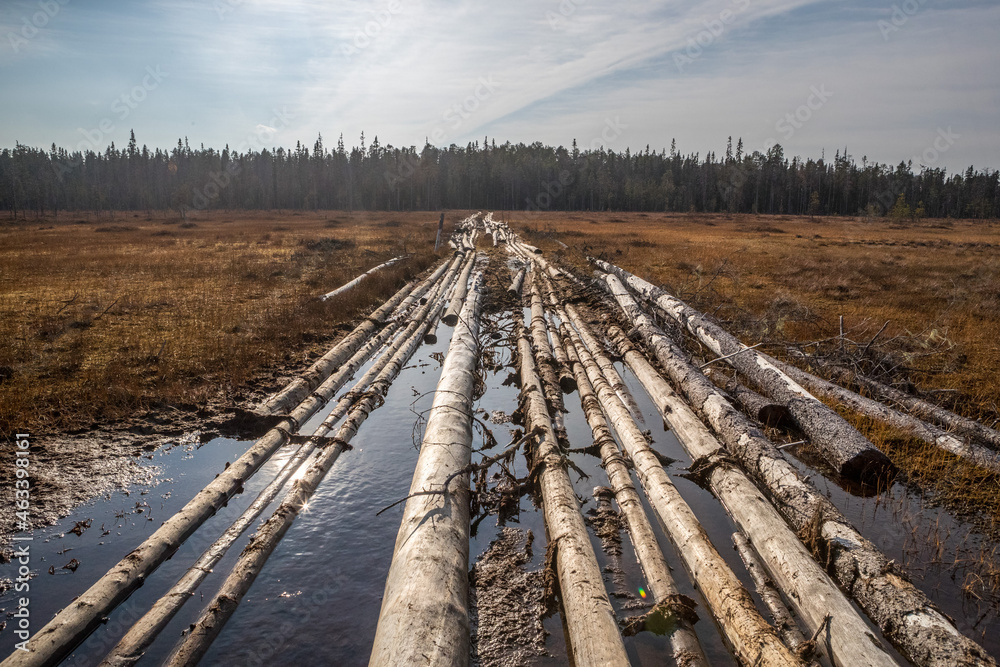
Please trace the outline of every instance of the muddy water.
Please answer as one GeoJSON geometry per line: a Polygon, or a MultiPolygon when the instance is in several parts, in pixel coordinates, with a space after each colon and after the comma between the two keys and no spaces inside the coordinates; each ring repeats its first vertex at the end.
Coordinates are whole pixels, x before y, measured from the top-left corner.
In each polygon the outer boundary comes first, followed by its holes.
{"type": "MultiPolygon", "coordinates": [[[[422,346],[392,387],[383,406],[374,412],[355,438],[354,449],[342,455],[306,509],[286,535],[202,664],[277,665],[366,665],[402,507],[376,517],[376,512],[407,494],[416,457],[422,414],[429,408],[440,371],[439,359],[446,350],[451,329],[441,326],[439,343],[422,346]]],[[[159,526],[252,443],[218,438],[197,449],[194,444],[178,444],[155,451],[142,465],[156,467],[158,482],[84,504],[52,529],[35,531],[31,545],[35,577],[31,582],[32,629],[37,629],[159,526]],[[78,521],[92,521],[80,536],[68,532],[78,521]],[[80,563],[76,570],[60,569],[74,558],[80,563]]],[[[969,532],[960,523],[920,503],[919,498],[898,485],[882,498],[859,499],[822,480],[818,483],[869,537],[920,576],[914,577],[969,634],[982,633],[981,612],[964,603],[946,569],[931,562],[948,558],[912,548],[931,531],[952,531],[945,543],[969,532]]],[[[209,521],[79,648],[65,664],[95,665],[127,628],[244,509],[292,453],[285,448],[245,485],[247,490],[209,521]]],[[[690,462],[672,434],[662,429],[662,421],[634,378],[624,371],[659,452],[677,461],[668,467],[675,483],[737,575],[749,586],[749,580],[730,545],[732,523],[708,491],[679,476],[690,462]]],[[[713,664],[735,665],[673,546],[653,522],[681,592],[699,601],[697,632],[713,664]]],[[[626,532],[622,537],[623,587],[631,596],[611,598],[620,616],[641,612],[642,575],[626,532]]],[[[545,534],[541,511],[525,496],[518,515],[506,525],[532,531],[535,537],[527,570],[540,569],[544,564],[545,534]]],[[[204,605],[202,594],[194,596],[154,645],[141,664],[158,664],[204,605]]],[[[486,375],[487,392],[476,406],[488,413],[499,410],[509,414],[517,408],[517,387],[504,385],[511,368],[486,375]]],[[[578,454],[573,459],[588,477],[570,474],[585,511],[594,507],[592,488],[608,483],[596,457],[578,454]]],[[[665,664],[666,639],[647,632],[625,640],[633,665],[665,664]]],[[[546,654],[530,664],[569,665],[561,620],[557,614],[544,621],[546,654]]],[[[576,393],[565,396],[567,430],[574,448],[592,444],[576,393]]],[[[201,587],[206,598],[212,596],[247,541],[245,534],[201,587]]],[[[495,517],[484,519],[469,547],[474,561],[500,533],[495,517]]],[[[501,448],[510,441],[514,424],[488,424],[501,448]]],[[[10,623],[0,634],[0,652],[10,653],[15,641],[10,623]]],[[[590,535],[602,567],[609,564],[598,537],[590,535]]],[[[14,591],[0,595],[0,607],[13,611],[14,591]]],[[[503,342],[494,352],[505,362],[512,362],[510,348],[503,342]]],[[[996,636],[979,637],[993,653],[1000,652],[996,636]]],[[[0,577],[16,577],[13,563],[0,566],[0,577]]],[[[324,417],[321,413],[302,429],[306,434],[324,417]]],[[[527,474],[522,457],[518,459],[516,475],[527,474]]]]}

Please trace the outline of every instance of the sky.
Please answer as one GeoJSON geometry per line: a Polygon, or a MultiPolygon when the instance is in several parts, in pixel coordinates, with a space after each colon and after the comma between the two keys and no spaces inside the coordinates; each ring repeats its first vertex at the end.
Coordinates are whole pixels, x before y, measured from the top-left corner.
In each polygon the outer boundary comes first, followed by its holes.
{"type": "Polygon", "coordinates": [[[375,0],[371,2],[304,0],[159,0],[120,2],[96,0],[0,0],[0,147],[57,145],[73,150],[125,146],[133,129],[140,146],[171,148],[185,136],[191,145],[242,150],[313,144],[321,133],[327,149],[342,135],[347,147],[378,138],[382,146],[464,145],[470,141],[523,142],[617,150],[668,150],[673,139],[681,153],[724,153],[727,137],[741,138],[748,153],[781,143],[786,157],[829,158],[846,149],[853,159],[949,169],[1000,169],[1000,3],[991,0],[731,0],[613,2],[602,0],[375,0]]]}

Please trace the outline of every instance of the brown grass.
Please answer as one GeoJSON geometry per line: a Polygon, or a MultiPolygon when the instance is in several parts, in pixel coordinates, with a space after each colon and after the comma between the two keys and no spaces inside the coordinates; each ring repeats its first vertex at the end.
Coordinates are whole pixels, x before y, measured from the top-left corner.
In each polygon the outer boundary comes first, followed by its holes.
{"type": "Polygon", "coordinates": [[[109,422],[154,403],[200,404],[241,387],[264,368],[305,363],[310,352],[432,262],[436,217],[429,214],[378,214],[325,212],[280,214],[212,213],[184,221],[166,214],[132,214],[112,221],[72,215],[0,227],[0,433],[26,429],[54,433],[86,428],[94,422],[109,422]],[[359,288],[324,303],[315,298],[387,259],[408,252],[414,256],[365,281],[359,288]]]}
{"type": "MultiPolygon", "coordinates": [[[[993,426],[1000,416],[1000,251],[1000,226],[997,222],[936,220],[907,224],[834,218],[660,214],[566,214],[516,216],[513,223],[531,242],[589,274],[592,269],[584,255],[599,256],[656,283],[722,321],[748,344],[767,339],[767,351],[784,357],[787,344],[838,336],[840,315],[844,315],[846,336],[859,343],[854,352],[862,349],[888,320],[889,324],[869,350],[869,356],[891,361],[895,368],[888,379],[911,381],[922,390],[953,389],[958,391],[936,395],[952,409],[993,426]],[[555,242],[555,238],[570,246],[567,251],[555,242]]],[[[1000,534],[1000,480],[931,447],[914,442],[869,421],[852,417],[857,427],[899,464],[908,478],[954,509],[975,513],[979,524],[995,536],[1000,534]]],[[[839,344],[830,340],[826,350],[839,344]]]]}
{"type": "Polygon", "coordinates": [[[811,341],[838,335],[840,314],[844,316],[848,337],[864,344],[888,321],[878,341],[891,341],[911,378],[923,389],[959,389],[958,407],[963,413],[990,423],[999,419],[1000,355],[1000,226],[995,222],[934,220],[903,226],[880,221],[864,222],[840,218],[658,214],[578,214],[568,213],[516,218],[513,225],[548,253],[559,254],[588,275],[592,269],[583,256],[600,256],[656,283],[733,326],[746,340],[811,341]],[[569,244],[570,250],[563,250],[553,239],[569,244]]]}

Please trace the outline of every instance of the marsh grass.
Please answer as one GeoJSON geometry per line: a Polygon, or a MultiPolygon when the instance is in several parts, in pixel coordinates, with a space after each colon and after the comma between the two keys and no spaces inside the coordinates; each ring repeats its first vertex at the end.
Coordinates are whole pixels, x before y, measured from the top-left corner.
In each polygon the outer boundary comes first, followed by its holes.
{"type": "Polygon", "coordinates": [[[318,348],[433,262],[434,215],[394,213],[387,226],[384,214],[329,212],[293,215],[208,213],[186,222],[161,214],[132,216],[125,225],[67,216],[0,227],[0,423],[0,432],[29,429],[33,432],[69,432],[120,419],[135,411],[158,403],[199,405],[242,388],[265,368],[305,363],[318,348]],[[315,298],[387,259],[408,252],[414,256],[364,281],[358,288],[323,303],[315,298]]]}

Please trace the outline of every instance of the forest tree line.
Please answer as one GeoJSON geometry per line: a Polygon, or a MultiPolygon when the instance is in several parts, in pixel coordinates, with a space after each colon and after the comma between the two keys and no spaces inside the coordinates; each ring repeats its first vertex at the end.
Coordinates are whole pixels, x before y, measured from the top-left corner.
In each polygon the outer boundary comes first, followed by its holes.
{"type": "Polygon", "coordinates": [[[399,148],[360,138],[360,145],[347,149],[342,138],[329,150],[319,136],[311,150],[299,142],[294,149],[230,150],[192,149],[185,138],[171,150],[139,148],[133,132],[126,148],[69,151],[52,145],[49,151],[20,145],[0,151],[0,206],[14,217],[70,211],[178,210],[247,209],[435,210],[446,209],[678,211],[784,214],[1000,218],[1000,171],[967,169],[962,175],[904,162],[894,166],[862,160],[860,164],[839,149],[832,160],[787,158],[779,144],[763,152],[744,152],[742,141],[729,139],[724,156],[679,153],[673,141],[669,151],[580,150],[574,141],[571,148],[478,141],[464,146],[399,148]]]}

